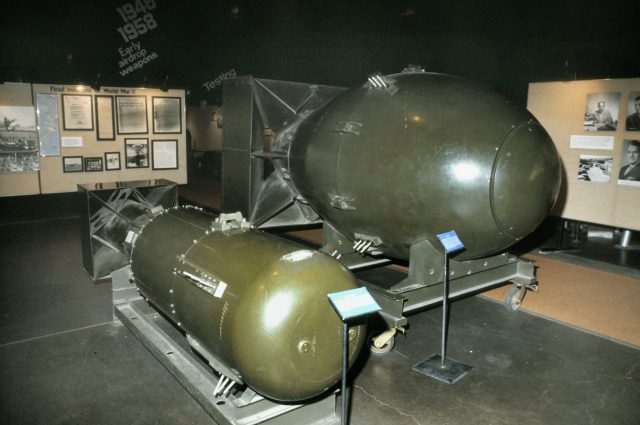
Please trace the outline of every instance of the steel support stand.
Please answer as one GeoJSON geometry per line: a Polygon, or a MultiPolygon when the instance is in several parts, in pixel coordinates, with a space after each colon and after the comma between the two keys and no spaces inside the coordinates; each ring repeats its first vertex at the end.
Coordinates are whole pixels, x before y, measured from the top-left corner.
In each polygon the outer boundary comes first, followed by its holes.
{"type": "Polygon", "coordinates": [[[341,402],[341,425],[348,425],[348,400],[347,385],[348,363],[348,349],[349,345],[348,336],[348,325],[346,321],[343,324],[343,340],[342,361],[342,365],[341,402]]]}
{"type": "Polygon", "coordinates": [[[434,354],[429,358],[415,365],[412,369],[420,373],[434,378],[445,383],[452,384],[456,382],[466,375],[473,367],[446,357],[446,348],[448,324],[448,305],[449,283],[449,263],[448,252],[445,251],[444,258],[443,301],[443,305],[441,347],[441,351],[440,355],[434,354]]]}

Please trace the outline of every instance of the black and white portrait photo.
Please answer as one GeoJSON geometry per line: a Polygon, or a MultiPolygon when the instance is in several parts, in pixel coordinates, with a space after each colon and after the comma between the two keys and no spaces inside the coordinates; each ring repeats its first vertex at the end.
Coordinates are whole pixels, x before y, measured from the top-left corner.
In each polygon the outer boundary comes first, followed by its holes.
{"type": "Polygon", "coordinates": [[[587,95],[587,99],[583,127],[583,131],[615,131],[617,127],[619,108],[620,92],[610,92],[608,93],[592,93],[587,95]]]}
{"type": "Polygon", "coordinates": [[[628,131],[640,131],[640,91],[634,91],[629,94],[627,109],[627,115],[625,125],[625,129],[628,131]]]}
{"type": "Polygon", "coordinates": [[[640,140],[636,139],[631,140],[624,140],[621,156],[621,167],[618,176],[618,184],[633,186],[640,186],[640,140]]]}
{"type": "Polygon", "coordinates": [[[580,155],[578,174],[578,180],[593,182],[606,183],[610,182],[613,159],[612,156],[580,155]]]}

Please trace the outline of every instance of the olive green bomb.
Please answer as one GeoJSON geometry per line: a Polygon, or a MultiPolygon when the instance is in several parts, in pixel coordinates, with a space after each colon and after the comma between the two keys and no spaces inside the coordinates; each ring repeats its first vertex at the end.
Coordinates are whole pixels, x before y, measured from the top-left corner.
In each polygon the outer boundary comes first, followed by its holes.
{"type": "MultiPolygon", "coordinates": [[[[160,213],[142,227],[131,244],[131,267],[136,284],[144,296],[176,324],[210,356],[225,365],[234,380],[241,381],[263,396],[281,402],[292,402],[309,399],[326,391],[339,381],[341,375],[342,323],[328,301],[327,294],[357,287],[355,277],[339,262],[327,255],[287,240],[250,228],[246,222],[217,220],[212,216],[194,209],[174,208],[160,213]]],[[[349,330],[349,357],[352,364],[362,347],[365,335],[365,325],[354,325],[349,330]]]]}

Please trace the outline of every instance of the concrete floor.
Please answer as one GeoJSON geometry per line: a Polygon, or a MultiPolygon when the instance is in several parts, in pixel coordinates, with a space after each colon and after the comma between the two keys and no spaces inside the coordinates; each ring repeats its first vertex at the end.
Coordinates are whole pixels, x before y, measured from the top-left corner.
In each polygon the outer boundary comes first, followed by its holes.
{"type": "MultiPolygon", "coordinates": [[[[398,336],[395,350],[386,356],[363,355],[353,370],[351,425],[512,424],[640,424],[640,351],[524,312],[510,313],[500,304],[475,296],[451,304],[448,356],[474,366],[473,372],[454,385],[446,385],[412,371],[412,366],[439,350],[441,309],[437,308],[408,317],[411,324],[406,336],[398,336]]],[[[110,282],[93,284],[82,269],[78,217],[1,225],[0,316],[0,409],[3,424],[208,424],[215,423],[125,327],[112,323],[110,282]]]]}

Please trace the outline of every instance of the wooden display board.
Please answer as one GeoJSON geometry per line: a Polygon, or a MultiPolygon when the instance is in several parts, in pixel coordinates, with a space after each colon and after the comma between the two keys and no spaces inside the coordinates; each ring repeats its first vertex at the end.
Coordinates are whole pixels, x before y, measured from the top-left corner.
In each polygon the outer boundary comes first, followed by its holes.
{"type": "Polygon", "coordinates": [[[162,91],[157,89],[108,87],[102,87],[97,90],[87,86],[40,84],[33,84],[32,104],[37,106],[39,95],[54,95],[57,102],[60,155],[40,157],[40,194],[76,191],[77,184],[124,181],[166,179],[179,184],[186,184],[187,180],[185,90],[162,91]]]}
{"type": "Polygon", "coordinates": [[[640,182],[618,177],[621,169],[630,162],[628,154],[630,140],[640,140],[640,130],[627,130],[626,119],[635,113],[634,100],[640,93],[640,78],[618,79],[530,83],[528,94],[528,109],[541,123],[552,137],[563,163],[563,181],[560,196],[551,214],[569,219],[640,231],[638,216],[640,209],[640,182]]]}
{"type": "MultiPolygon", "coordinates": [[[[16,168],[8,172],[0,172],[0,196],[29,195],[40,193],[38,170],[24,170],[21,168],[16,168]]],[[[32,98],[31,85],[27,83],[5,83],[0,85],[0,107],[7,108],[33,108],[32,98]]],[[[19,120],[14,122],[15,118],[8,109],[8,113],[0,117],[2,128],[0,134],[3,144],[1,152],[3,157],[8,157],[15,154],[21,155],[17,150],[26,148],[22,145],[22,140],[19,140],[18,146],[13,139],[16,137],[21,138],[19,134],[19,120]],[[16,145],[16,149],[12,149],[9,144],[16,145]],[[5,128],[5,119],[6,125],[10,129],[5,128]]],[[[35,111],[32,111],[33,118],[32,122],[35,122],[35,111]]],[[[35,159],[37,162],[37,154],[35,154],[35,159]]]]}

